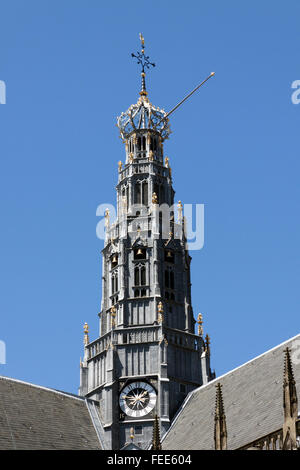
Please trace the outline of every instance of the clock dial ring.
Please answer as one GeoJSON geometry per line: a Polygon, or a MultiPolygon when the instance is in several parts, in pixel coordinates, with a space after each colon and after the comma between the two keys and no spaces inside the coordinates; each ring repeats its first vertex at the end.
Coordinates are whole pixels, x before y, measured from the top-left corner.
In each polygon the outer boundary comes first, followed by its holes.
{"type": "Polygon", "coordinates": [[[151,412],[155,406],[156,402],[157,396],[155,389],[149,384],[145,382],[141,381],[136,381],[138,382],[133,382],[124,387],[120,394],[119,401],[120,407],[125,414],[131,417],[141,417],[145,416],[151,412]]]}

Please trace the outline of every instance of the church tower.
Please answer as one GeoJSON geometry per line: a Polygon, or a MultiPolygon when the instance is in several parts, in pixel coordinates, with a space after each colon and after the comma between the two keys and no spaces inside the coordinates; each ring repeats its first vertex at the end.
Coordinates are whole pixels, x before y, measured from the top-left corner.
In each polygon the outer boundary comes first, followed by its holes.
{"type": "Polygon", "coordinates": [[[87,324],[85,326],[84,357],[80,370],[80,395],[99,401],[106,448],[111,449],[121,449],[132,440],[133,431],[135,445],[145,449],[151,444],[155,415],[159,417],[162,436],[168,428],[171,420],[188,393],[213,378],[210,366],[209,338],[203,339],[202,318],[198,318],[198,334],[195,334],[195,323],[191,302],[190,257],[187,248],[182,204],[180,200],[175,209],[172,175],[168,157],[164,156],[164,142],[170,135],[169,121],[164,110],[154,106],[149,100],[145,82],[145,70],[154,65],[145,54],[144,39],[141,35],[141,52],[134,54],[142,68],[141,72],[142,84],[137,103],[132,105],[118,118],[117,123],[125,148],[125,162],[119,162],[117,191],[117,220],[110,224],[109,211],[105,215],[106,237],[103,250],[101,311],[99,315],[100,323],[100,337],[93,341],[89,341],[87,324]]]}

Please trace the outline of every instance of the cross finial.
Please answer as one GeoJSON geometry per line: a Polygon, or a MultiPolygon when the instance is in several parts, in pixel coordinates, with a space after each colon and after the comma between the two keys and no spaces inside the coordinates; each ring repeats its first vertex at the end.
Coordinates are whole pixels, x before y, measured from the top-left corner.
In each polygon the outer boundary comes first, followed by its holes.
{"type": "Polygon", "coordinates": [[[141,52],[138,51],[136,54],[132,53],[131,56],[137,59],[137,63],[142,66],[141,67],[142,85],[140,95],[143,96],[147,96],[146,86],[145,81],[145,69],[149,69],[151,67],[149,66],[155,67],[155,63],[151,63],[149,60],[149,56],[145,55],[145,42],[142,33],[139,34],[139,35],[141,42],[141,52]]]}

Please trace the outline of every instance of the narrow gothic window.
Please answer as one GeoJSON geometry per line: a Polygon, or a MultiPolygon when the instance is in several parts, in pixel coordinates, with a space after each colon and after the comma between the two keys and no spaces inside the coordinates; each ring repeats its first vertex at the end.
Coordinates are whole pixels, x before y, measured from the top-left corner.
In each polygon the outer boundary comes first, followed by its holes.
{"type": "Polygon", "coordinates": [[[141,269],[141,285],[146,285],[146,269],[144,265],[141,269]]]}
{"type": "Polygon", "coordinates": [[[170,287],[169,278],[169,271],[167,270],[165,270],[165,287],[168,288],[170,287]]]}
{"type": "Polygon", "coordinates": [[[134,274],[134,278],[135,286],[142,286],[146,285],[146,269],[144,265],[139,265],[135,267],[134,274]]]}
{"type": "Polygon", "coordinates": [[[143,190],[141,191],[143,191],[142,198],[142,204],[146,206],[148,205],[148,185],[147,181],[144,181],[142,186],[143,190]]]}
{"type": "Polygon", "coordinates": [[[139,182],[135,184],[135,204],[141,204],[141,186],[140,182],[139,182]]]}
{"type": "Polygon", "coordinates": [[[136,267],[134,273],[135,271],[135,278],[134,276],[135,280],[135,286],[136,286],[140,285],[139,280],[139,269],[140,268],[136,267]]]}
{"type": "Polygon", "coordinates": [[[168,267],[165,271],[165,295],[166,299],[175,300],[175,296],[174,292],[175,288],[175,278],[173,269],[170,267],[168,267]]]}
{"type": "Polygon", "coordinates": [[[161,203],[160,198],[160,188],[158,184],[156,182],[154,185],[154,191],[156,194],[158,201],[158,203],[161,203]]]}
{"type": "Polygon", "coordinates": [[[174,289],[174,273],[172,270],[170,273],[170,288],[173,289],[174,289]]]}
{"type": "Polygon", "coordinates": [[[163,204],[165,201],[165,190],[164,186],[160,185],[160,204],[163,204]]]}
{"type": "Polygon", "coordinates": [[[111,282],[111,287],[112,295],[114,295],[118,290],[118,274],[116,270],[112,275],[111,282]]]}
{"type": "Polygon", "coordinates": [[[139,289],[135,289],[134,294],[135,297],[139,297],[139,289]]]}

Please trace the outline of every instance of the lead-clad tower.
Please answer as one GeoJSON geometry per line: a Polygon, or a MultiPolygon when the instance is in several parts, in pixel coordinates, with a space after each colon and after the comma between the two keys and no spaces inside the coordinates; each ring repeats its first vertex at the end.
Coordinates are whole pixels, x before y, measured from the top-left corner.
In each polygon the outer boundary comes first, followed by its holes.
{"type": "Polygon", "coordinates": [[[177,223],[174,212],[174,191],[172,185],[172,176],[168,158],[164,156],[164,142],[170,135],[169,122],[165,112],[150,103],[145,83],[145,70],[154,65],[144,53],[144,40],[141,35],[141,52],[134,54],[142,68],[142,85],[138,101],[119,117],[117,122],[125,147],[126,158],[125,163],[119,162],[117,192],[117,220],[111,224],[108,210],[105,215],[106,237],[103,251],[102,298],[100,317],[100,338],[89,342],[87,325],[85,325],[84,357],[81,367],[80,394],[99,401],[106,448],[121,449],[134,438],[134,444],[146,449],[152,438],[152,431],[155,415],[159,416],[162,436],[169,426],[170,421],[188,393],[195,388],[211,380],[209,340],[202,337],[202,321],[199,317],[198,335],[194,333],[195,323],[191,302],[190,257],[188,253],[184,233],[184,222],[182,203],[178,202],[177,223]]]}

